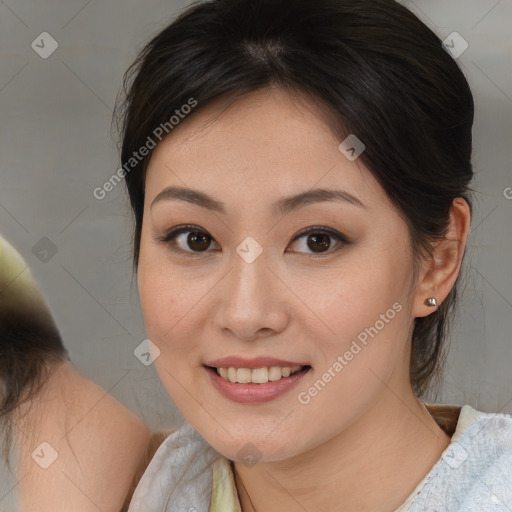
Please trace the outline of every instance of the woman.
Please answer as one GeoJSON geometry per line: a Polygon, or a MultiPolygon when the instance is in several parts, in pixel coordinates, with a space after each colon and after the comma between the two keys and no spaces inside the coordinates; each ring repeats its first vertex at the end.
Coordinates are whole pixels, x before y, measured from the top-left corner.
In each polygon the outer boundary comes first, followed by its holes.
{"type": "Polygon", "coordinates": [[[511,507],[512,420],[504,414],[484,414],[469,407],[427,406],[420,399],[440,375],[448,319],[452,313],[470,222],[472,95],[465,78],[436,35],[400,4],[387,0],[254,1],[220,0],[193,5],[147,45],[126,76],[126,98],[120,110],[123,142],[120,175],[125,178],[135,218],[134,259],[142,308],[154,363],[164,386],[188,422],[164,440],[141,477],[128,509],[132,511],[242,511],[335,510],[340,511],[507,510],[511,507]]]}
{"type": "MultiPolygon", "coordinates": [[[[71,361],[45,299],[23,258],[11,244],[0,236],[0,451],[13,477],[0,482],[0,508],[1,512],[72,511],[82,512],[99,510],[118,512],[133,491],[131,485],[134,479],[140,477],[148,457],[156,449],[153,436],[148,443],[148,429],[140,419],[80,372],[71,361]]],[[[10,472],[2,471],[2,481],[10,472]]]]}

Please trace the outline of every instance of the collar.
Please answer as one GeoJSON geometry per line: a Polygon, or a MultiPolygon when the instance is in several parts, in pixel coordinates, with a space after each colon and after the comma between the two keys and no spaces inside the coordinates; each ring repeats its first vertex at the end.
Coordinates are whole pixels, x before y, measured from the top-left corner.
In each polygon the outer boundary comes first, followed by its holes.
{"type": "MultiPolygon", "coordinates": [[[[159,447],[141,479],[133,495],[128,512],[170,512],[178,510],[189,512],[242,512],[234,477],[233,463],[211,447],[189,423],[185,422],[181,427],[170,434],[159,447]]],[[[452,437],[451,444],[461,437],[474,421],[482,414],[468,405],[455,406],[424,404],[437,422],[452,437]]],[[[435,465],[405,502],[410,502],[435,470],[435,465]]],[[[403,510],[403,506],[396,512],[403,510]]]]}

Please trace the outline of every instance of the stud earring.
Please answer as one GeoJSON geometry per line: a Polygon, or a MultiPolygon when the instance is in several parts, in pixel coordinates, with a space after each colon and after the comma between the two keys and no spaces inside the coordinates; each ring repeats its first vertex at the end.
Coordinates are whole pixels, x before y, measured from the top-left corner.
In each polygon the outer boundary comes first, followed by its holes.
{"type": "Polygon", "coordinates": [[[438,301],[434,298],[427,298],[424,303],[426,306],[430,306],[434,307],[438,305],[437,302],[438,301]]]}

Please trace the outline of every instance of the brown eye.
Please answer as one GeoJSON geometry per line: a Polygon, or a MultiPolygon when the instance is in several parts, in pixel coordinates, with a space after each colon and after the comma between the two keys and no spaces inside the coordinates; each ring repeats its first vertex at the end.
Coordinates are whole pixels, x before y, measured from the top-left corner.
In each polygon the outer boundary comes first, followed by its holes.
{"type": "MultiPolygon", "coordinates": [[[[216,243],[214,239],[205,231],[194,226],[186,225],[175,228],[163,237],[155,238],[155,241],[163,243],[167,245],[175,252],[188,256],[198,256],[202,253],[209,253],[212,242],[216,243]]],[[[299,250],[290,251],[296,253],[303,253],[311,255],[328,253],[332,253],[344,246],[352,243],[345,235],[333,230],[320,227],[312,227],[299,233],[292,241],[292,243],[305,239],[305,243],[297,243],[299,250]],[[334,246],[334,250],[329,250],[334,246]],[[335,243],[331,242],[334,238],[335,243]]]]}
{"type": "Polygon", "coordinates": [[[211,242],[211,237],[201,232],[191,231],[189,235],[187,236],[186,240],[186,244],[192,249],[196,251],[205,251],[209,246],[211,242]]]}
{"type": "Polygon", "coordinates": [[[328,252],[332,253],[339,249],[343,246],[351,243],[347,237],[339,232],[321,227],[313,227],[299,233],[292,241],[293,242],[299,241],[304,238],[306,242],[297,243],[300,249],[291,252],[302,252],[308,254],[322,254],[328,252]],[[332,240],[333,238],[336,242],[337,247],[333,250],[329,251],[333,245],[332,240]]]}
{"type": "Polygon", "coordinates": [[[214,239],[205,231],[197,228],[197,226],[192,226],[188,225],[175,228],[164,236],[154,239],[158,242],[166,244],[175,252],[189,256],[194,256],[210,252],[208,249],[214,239]]]}
{"type": "Polygon", "coordinates": [[[307,240],[307,244],[309,248],[315,252],[322,252],[325,250],[329,249],[331,244],[329,235],[322,233],[318,234],[308,235],[307,240]]]}

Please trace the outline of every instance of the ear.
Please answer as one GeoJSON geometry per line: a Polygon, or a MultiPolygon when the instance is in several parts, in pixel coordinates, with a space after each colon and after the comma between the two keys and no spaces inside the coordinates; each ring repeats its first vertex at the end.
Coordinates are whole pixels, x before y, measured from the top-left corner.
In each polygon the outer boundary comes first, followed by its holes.
{"type": "Polygon", "coordinates": [[[414,317],[424,317],[435,311],[446,298],[454,285],[459,274],[468,235],[471,215],[469,205],[464,199],[459,197],[454,199],[450,211],[450,223],[448,231],[444,239],[436,243],[433,249],[431,257],[424,264],[420,273],[416,290],[413,312],[414,317]],[[429,298],[435,298],[438,306],[429,306],[424,303],[429,298]]]}

